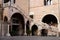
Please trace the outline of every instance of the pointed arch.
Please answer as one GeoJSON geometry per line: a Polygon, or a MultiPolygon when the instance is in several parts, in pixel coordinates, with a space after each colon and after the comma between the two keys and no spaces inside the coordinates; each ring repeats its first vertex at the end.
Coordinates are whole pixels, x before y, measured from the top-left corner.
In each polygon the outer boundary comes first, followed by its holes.
{"type": "Polygon", "coordinates": [[[10,28],[10,32],[11,36],[23,36],[24,34],[24,25],[25,27],[24,17],[19,13],[14,13],[11,17],[11,23],[12,23],[10,28]]]}
{"type": "Polygon", "coordinates": [[[57,25],[58,24],[58,20],[57,19],[54,15],[50,14],[46,15],[45,15],[42,20],[42,22],[46,23],[50,25],[57,25]]]}
{"type": "Polygon", "coordinates": [[[33,36],[37,35],[37,31],[38,29],[37,25],[34,24],[32,27],[32,36],[33,36]]]}

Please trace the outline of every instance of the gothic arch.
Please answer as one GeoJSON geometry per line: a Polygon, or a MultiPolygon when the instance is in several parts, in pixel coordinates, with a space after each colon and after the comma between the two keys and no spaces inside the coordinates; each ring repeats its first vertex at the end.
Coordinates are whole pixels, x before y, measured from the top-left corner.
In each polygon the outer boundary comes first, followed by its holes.
{"type": "Polygon", "coordinates": [[[4,3],[7,3],[8,2],[12,0],[4,0],[4,3]]]}
{"type": "Polygon", "coordinates": [[[37,25],[34,24],[31,29],[32,33],[32,37],[33,36],[37,35],[37,31],[38,29],[37,25]]]}
{"type": "Polygon", "coordinates": [[[42,20],[42,22],[46,23],[50,25],[57,25],[58,24],[58,20],[57,19],[54,15],[50,14],[46,15],[45,15],[42,20]]]}
{"type": "Polygon", "coordinates": [[[25,24],[24,17],[19,13],[14,13],[11,17],[11,23],[12,23],[10,27],[10,32],[11,36],[23,36],[24,34],[24,28],[25,24]]]}

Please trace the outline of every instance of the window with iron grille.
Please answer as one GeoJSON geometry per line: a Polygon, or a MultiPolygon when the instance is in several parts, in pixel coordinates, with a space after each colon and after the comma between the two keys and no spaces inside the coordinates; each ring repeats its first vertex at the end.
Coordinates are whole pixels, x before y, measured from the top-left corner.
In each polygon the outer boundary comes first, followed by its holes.
{"type": "Polygon", "coordinates": [[[15,0],[8,0],[4,0],[4,3],[6,3],[10,1],[10,2],[13,1],[14,4],[15,2],[15,0]]]}
{"type": "Polygon", "coordinates": [[[46,6],[47,5],[51,5],[52,4],[52,0],[44,0],[44,5],[46,6]]]}
{"type": "Polygon", "coordinates": [[[6,3],[10,1],[11,0],[4,0],[4,3],[6,3]]]}

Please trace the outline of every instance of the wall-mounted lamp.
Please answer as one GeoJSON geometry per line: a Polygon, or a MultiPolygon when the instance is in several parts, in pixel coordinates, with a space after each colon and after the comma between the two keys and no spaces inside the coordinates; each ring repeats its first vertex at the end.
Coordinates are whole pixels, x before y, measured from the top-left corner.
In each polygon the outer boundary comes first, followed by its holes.
{"type": "Polygon", "coordinates": [[[29,15],[33,20],[34,12],[31,12],[30,11],[29,15]]]}

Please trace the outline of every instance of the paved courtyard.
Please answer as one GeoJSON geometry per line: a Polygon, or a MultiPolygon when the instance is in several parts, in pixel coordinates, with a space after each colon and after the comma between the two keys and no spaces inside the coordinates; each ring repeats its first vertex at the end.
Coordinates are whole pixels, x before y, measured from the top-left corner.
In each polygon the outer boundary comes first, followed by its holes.
{"type": "Polygon", "coordinates": [[[34,36],[16,36],[14,37],[0,37],[0,40],[60,40],[60,37],[46,37],[34,36]]]}

